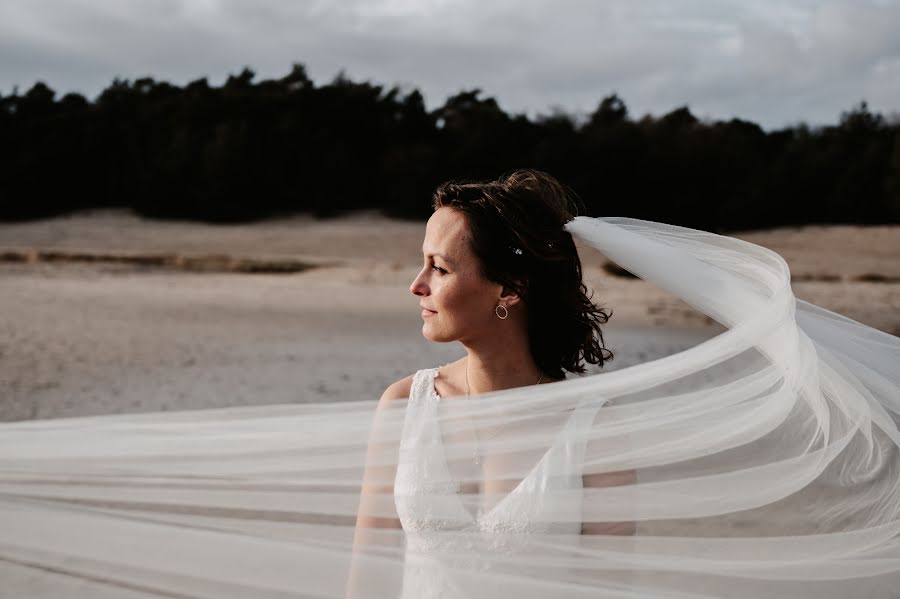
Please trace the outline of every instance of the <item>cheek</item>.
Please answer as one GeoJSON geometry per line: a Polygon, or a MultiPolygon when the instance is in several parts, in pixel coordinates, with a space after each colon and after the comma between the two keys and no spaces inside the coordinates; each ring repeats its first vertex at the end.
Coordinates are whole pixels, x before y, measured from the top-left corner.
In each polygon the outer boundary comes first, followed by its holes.
{"type": "Polygon", "coordinates": [[[448,314],[463,316],[467,317],[473,314],[476,314],[490,308],[486,303],[487,296],[484,289],[478,287],[473,285],[466,285],[449,283],[442,286],[439,291],[441,305],[447,310],[448,314]]]}
{"type": "Polygon", "coordinates": [[[429,284],[430,290],[431,302],[434,308],[439,312],[451,309],[456,305],[457,301],[455,297],[456,293],[454,286],[433,278],[429,284]]]}

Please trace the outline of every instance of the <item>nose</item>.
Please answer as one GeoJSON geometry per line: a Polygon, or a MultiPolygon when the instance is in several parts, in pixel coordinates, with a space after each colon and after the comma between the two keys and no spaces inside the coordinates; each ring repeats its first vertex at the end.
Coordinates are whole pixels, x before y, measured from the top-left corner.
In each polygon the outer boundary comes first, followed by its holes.
{"type": "Polygon", "coordinates": [[[423,278],[423,274],[421,271],[414,280],[409,288],[412,294],[419,296],[423,296],[428,294],[428,288],[423,278]]]}

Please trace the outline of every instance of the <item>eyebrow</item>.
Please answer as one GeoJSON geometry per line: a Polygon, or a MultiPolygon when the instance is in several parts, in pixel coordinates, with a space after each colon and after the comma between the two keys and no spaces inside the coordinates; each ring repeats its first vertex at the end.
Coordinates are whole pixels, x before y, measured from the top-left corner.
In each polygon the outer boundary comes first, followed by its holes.
{"type": "Polygon", "coordinates": [[[441,254],[429,254],[425,257],[438,257],[445,261],[446,262],[451,265],[454,265],[454,262],[445,256],[441,254]]]}

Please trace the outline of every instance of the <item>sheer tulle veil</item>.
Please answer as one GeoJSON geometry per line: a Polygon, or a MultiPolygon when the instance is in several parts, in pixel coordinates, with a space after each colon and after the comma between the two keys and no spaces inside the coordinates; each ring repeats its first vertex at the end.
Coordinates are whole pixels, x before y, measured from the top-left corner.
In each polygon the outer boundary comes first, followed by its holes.
{"type": "MultiPolygon", "coordinates": [[[[286,405],[6,423],[0,426],[0,561],[93,581],[142,597],[396,597],[410,562],[440,573],[457,596],[576,597],[889,597],[900,590],[900,339],[794,298],[787,265],[776,253],[740,240],[684,228],[631,219],[580,217],[565,225],[572,235],[638,276],[672,293],[725,326],[724,332],[682,353],[617,371],[490,393],[435,411],[433,425],[444,434],[447,462],[473,455],[469,436],[453,434],[474,423],[497,434],[483,438],[477,450],[484,456],[503,456],[503,468],[467,480],[483,489],[501,488],[492,482],[524,480],[550,448],[576,437],[584,448],[582,477],[597,482],[576,491],[566,487],[543,489],[544,523],[595,523],[594,535],[535,534],[447,527],[433,533],[432,544],[410,546],[405,530],[387,526],[358,530],[358,517],[397,518],[392,477],[409,452],[400,451],[407,400],[376,408],[381,388],[351,403],[286,405]],[[565,426],[574,413],[591,415],[586,427],[565,426]],[[374,493],[377,501],[360,504],[362,488],[374,493]],[[633,534],[602,533],[626,523],[633,534]]],[[[437,483],[416,498],[434,520],[449,520],[460,505],[471,508],[484,495],[456,493],[437,483]]]]}

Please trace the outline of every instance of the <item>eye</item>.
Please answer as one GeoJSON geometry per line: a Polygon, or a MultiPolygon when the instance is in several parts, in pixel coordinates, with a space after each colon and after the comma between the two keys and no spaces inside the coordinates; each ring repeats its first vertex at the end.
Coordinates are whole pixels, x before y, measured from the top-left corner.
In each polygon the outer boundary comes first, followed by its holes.
{"type": "Polygon", "coordinates": [[[447,271],[441,268],[436,265],[433,265],[432,268],[433,270],[437,270],[438,272],[442,274],[446,274],[447,271]]]}

